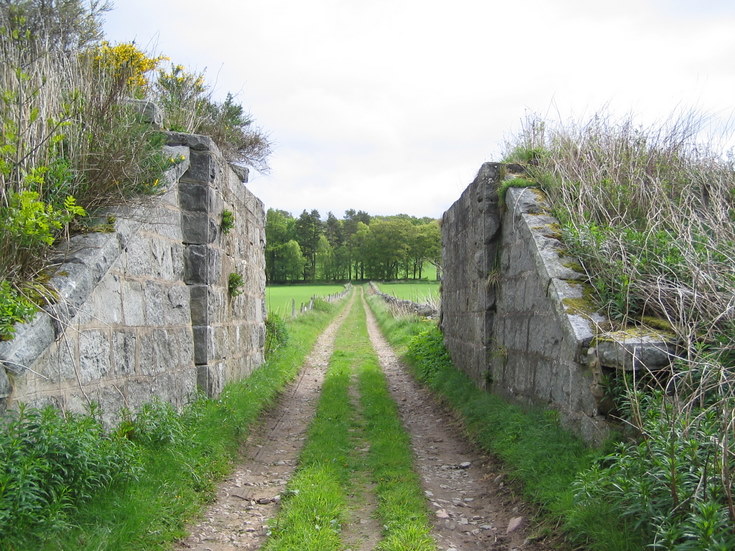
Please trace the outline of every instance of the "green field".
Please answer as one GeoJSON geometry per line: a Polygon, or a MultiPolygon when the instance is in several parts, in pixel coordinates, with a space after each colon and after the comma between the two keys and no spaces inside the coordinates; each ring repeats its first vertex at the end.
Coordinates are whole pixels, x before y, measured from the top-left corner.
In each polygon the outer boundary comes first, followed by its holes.
{"type": "Polygon", "coordinates": [[[400,299],[413,301],[419,303],[425,303],[429,301],[438,301],[440,294],[439,290],[440,286],[440,281],[421,281],[417,282],[411,281],[406,282],[378,283],[379,288],[383,293],[394,296],[400,299]]]}
{"type": "Polygon", "coordinates": [[[307,304],[313,296],[325,296],[340,292],[344,289],[344,285],[338,284],[301,285],[295,284],[293,285],[270,285],[266,287],[266,308],[269,313],[275,313],[281,316],[290,316],[292,311],[292,301],[295,301],[297,311],[301,304],[307,304]]]}

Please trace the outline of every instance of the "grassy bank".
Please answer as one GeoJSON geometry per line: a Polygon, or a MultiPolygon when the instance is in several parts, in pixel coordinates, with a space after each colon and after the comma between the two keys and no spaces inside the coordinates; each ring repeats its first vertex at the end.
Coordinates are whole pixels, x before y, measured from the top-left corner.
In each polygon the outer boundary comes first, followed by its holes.
{"type": "Polygon", "coordinates": [[[579,479],[592,468],[603,452],[588,448],[578,439],[560,427],[555,412],[538,409],[531,410],[513,405],[498,397],[478,389],[465,374],[454,368],[443,344],[442,337],[435,324],[412,318],[394,319],[379,298],[372,297],[369,302],[378,319],[383,332],[402,357],[411,367],[415,376],[460,414],[469,437],[482,448],[503,460],[510,476],[519,486],[526,498],[540,507],[542,524],[549,533],[557,532],[560,527],[571,544],[598,551],[640,551],[644,546],[638,531],[618,519],[615,510],[599,501],[594,507],[585,507],[574,497],[579,479]]]}
{"type": "MultiPolygon", "coordinates": [[[[151,404],[139,414],[120,424],[115,435],[128,443],[133,459],[127,459],[135,466],[125,478],[102,490],[70,502],[63,489],[48,497],[45,507],[53,512],[44,515],[39,508],[37,524],[28,523],[19,534],[14,519],[0,514],[3,531],[0,549],[28,550],[47,549],[164,549],[174,540],[184,535],[186,521],[196,515],[203,503],[211,498],[215,483],[229,471],[239,446],[261,414],[273,401],[279,392],[296,374],[319,334],[333,317],[337,307],[319,303],[321,307],[287,323],[288,340],[275,351],[264,365],[245,380],[227,386],[218,400],[199,398],[180,414],[163,404],[151,404]]],[[[0,512],[7,513],[9,494],[18,461],[16,456],[11,462],[0,465],[0,475],[4,485],[0,497],[0,512]]],[[[60,471],[52,465],[42,471],[33,471],[34,465],[30,465],[23,476],[40,478],[39,484],[49,484],[44,478],[60,471]]],[[[75,463],[92,469],[85,454],[72,457],[75,463]]],[[[74,451],[80,455],[82,451],[78,446],[74,451]]]]}
{"type": "Polygon", "coordinates": [[[371,480],[377,496],[377,514],[383,526],[383,537],[377,548],[383,551],[432,551],[436,548],[431,538],[427,508],[418,477],[413,470],[409,439],[403,428],[367,333],[364,309],[357,300],[351,312],[338,333],[315,417],[309,430],[307,443],[300,457],[298,470],[289,484],[282,510],[272,524],[272,536],[263,548],[267,551],[324,551],[343,549],[345,545],[341,538],[341,525],[350,519],[350,508],[363,506],[348,497],[369,490],[356,487],[366,480],[371,480]],[[360,397],[358,404],[350,396],[350,387],[356,384],[360,397]],[[356,452],[366,445],[369,453],[356,452]]]}

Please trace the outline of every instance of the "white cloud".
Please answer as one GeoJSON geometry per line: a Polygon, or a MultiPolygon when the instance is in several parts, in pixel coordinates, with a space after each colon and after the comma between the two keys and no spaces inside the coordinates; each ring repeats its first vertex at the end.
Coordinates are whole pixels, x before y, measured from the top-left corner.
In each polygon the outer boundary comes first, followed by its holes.
{"type": "Polygon", "coordinates": [[[722,126],[733,114],[735,34],[735,8],[726,1],[704,3],[699,0],[621,0],[610,2],[522,0],[511,2],[388,0],[349,3],[342,0],[250,0],[246,2],[211,0],[206,5],[190,0],[122,0],[108,18],[107,31],[116,42],[136,38],[140,46],[156,40],[159,50],[191,68],[207,68],[208,81],[216,80],[218,95],[233,91],[275,142],[271,175],[254,175],[251,186],[268,206],[298,212],[305,208],[340,213],[349,207],[373,212],[439,216],[458,196],[485,160],[497,160],[505,139],[528,110],[555,118],[588,117],[607,103],[614,112],[635,113],[644,123],[663,118],[675,109],[691,106],[720,115],[715,124],[722,126]]]}

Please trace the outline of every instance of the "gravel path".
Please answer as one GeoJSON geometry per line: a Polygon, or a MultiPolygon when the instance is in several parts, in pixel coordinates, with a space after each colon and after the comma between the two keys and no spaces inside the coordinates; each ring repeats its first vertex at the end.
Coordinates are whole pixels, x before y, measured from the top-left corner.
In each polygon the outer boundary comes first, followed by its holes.
{"type": "MultiPolygon", "coordinates": [[[[417,469],[434,515],[434,536],[441,551],[548,551],[552,548],[529,537],[529,509],[505,487],[502,468],[496,461],[480,453],[467,442],[458,423],[434,398],[407,373],[382,335],[371,312],[366,306],[369,335],[378,355],[403,422],[411,438],[417,469]]],[[[244,445],[244,456],[236,469],[220,486],[215,501],[204,514],[200,522],[190,529],[190,536],[176,545],[176,550],[222,551],[259,549],[267,535],[267,522],[277,514],[280,496],[293,472],[318,400],[325,371],[333,349],[335,335],[350,309],[350,303],[319,338],[297,380],[291,384],[244,445]]],[[[369,551],[379,542],[381,527],[372,516],[375,506],[369,482],[351,500],[363,504],[364,510],[353,511],[349,525],[343,529],[350,551],[369,551]]],[[[355,301],[357,293],[353,293],[349,300],[355,301]]]]}
{"type": "Polygon", "coordinates": [[[320,336],[296,380],[283,392],[276,405],[266,415],[263,421],[244,444],[244,456],[234,471],[220,486],[214,503],[207,509],[199,523],[190,528],[190,536],[179,542],[175,549],[182,550],[215,551],[254,550],[259,548],[267,535],[267,521],[276,515],[282,493],[295,468],[298,456],[303,446],[307,429],[313,417],[327,366],[332,353],[335,335],[349,311],[349,304],[320,336]]]}

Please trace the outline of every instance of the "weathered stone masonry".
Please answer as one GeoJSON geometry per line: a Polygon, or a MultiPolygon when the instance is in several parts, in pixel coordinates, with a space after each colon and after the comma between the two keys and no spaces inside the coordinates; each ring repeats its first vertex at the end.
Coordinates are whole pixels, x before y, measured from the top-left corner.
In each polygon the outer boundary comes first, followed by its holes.
{"type": "Polygon", "coordinates": [[[58,268],[52,282],[61,300],[36,316],[32,322],[18,325],[15,339],[0,344],[0,409],[23,402],[36,406],[52,404],[64,409],[82,411],[93,401],[101,404],[105,421],[112,422],[122,406],[133,410],[156,396],[179,407],[191,399],[200,387],[208,396],[217,396],[226,382],[244,377],[262,362],[264,339],[264,244],[264,206],[244,185],[248,175],[240,169],[238,175],[226,162],[208,137],[170,133],[167,154],[179,161],[168,173],[166,192],[143,203],[113,209],[115,232],[76,235],[59,249],[58,268]],[[235,271],[246,281],[241,295],[232,298],[228,292],[228,276],[235,271]],[[223,209],[234,212],[235,227],[225,235],[219,229],[223,209]]]}
{"type": "Polygon", "coordinates": [[[629,334],[625,332],[609,333],[610,323],[585,300],[585,275],[578,272],[579,262],[567,255],[560,241],[558,221],[551,216],[544,193],[532,188],[508,188],[503,206],[499,205],[498,188],[500,183],[521,167],[486,162],[481,168],[476,179],[444,215],[442,225],[444,278],[442,284],[442,304],[441,325],[445,341],[455,365],[464,370],[482,387],[521,403],[544,405],[557,410],[563,422],[589,442],[600,442],[608,434],[602,378],[605,370],[657,369],[669,364],[670,350],[664,338],[654,332],[629,334]]]}

